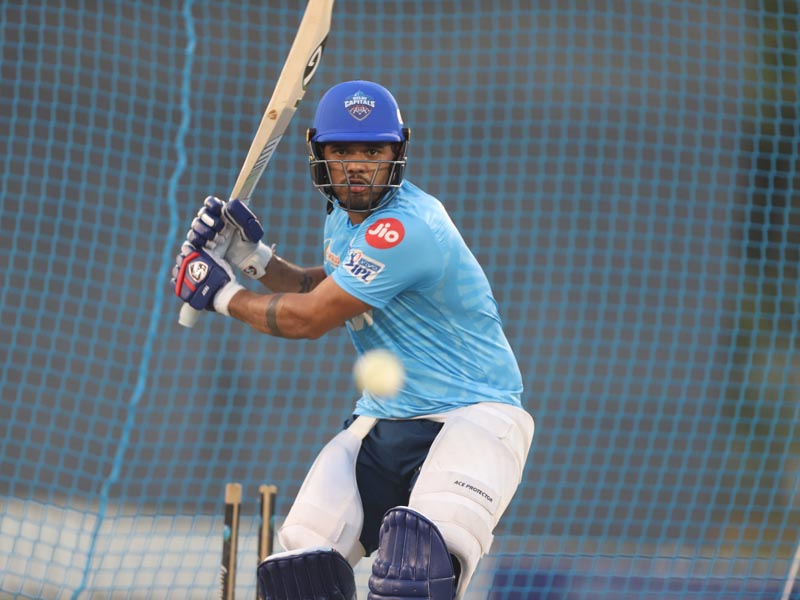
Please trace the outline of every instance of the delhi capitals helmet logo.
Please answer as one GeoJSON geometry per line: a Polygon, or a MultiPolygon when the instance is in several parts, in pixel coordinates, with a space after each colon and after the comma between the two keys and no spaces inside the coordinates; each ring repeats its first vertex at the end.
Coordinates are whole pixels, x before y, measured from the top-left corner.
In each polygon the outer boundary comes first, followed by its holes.
{"type": "Polygon", "coordinates": [[[362,121],[369,116],[375,106],[375,100],[371,97],[359,90],[352,95],[346,98],[344,102],[345,107],[352,117],[359,121],[362,121]]]}

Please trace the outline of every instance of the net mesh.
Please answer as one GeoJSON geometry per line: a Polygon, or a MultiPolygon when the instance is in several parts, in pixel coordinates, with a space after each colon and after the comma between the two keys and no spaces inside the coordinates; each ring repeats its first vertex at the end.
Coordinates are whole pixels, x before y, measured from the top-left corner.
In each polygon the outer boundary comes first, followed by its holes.
{"type": "MultiPolygon", "coordinates": [[[[283,257],[300,264],[320,264],[324,201],[309,184],[304,136],[316,102],[327,88],[343,79],[375,79],[393,91],[413,132],[408,178],[442,199],[489,276],[524,376],[526,406],[536,417],[537,431],[523,481],[471,586],[475,598],[800,598],[796,575],[800,554],[800,355],[798,351],[798,255],[800,243],[799,9],[797,1],[529,2],[351,0],[337,3],[322,65],[252,202],[283,257]]],[[[303,14],[300,1],[185,2],[3,2],[0,112],[2,159],[0,330],[0,596],[16,598],[207,598],[217,587],[222,534],[222,489],[229,480],[245,486],[238,591],[254,594],[256,489],[264,482],[279,486],[277,514],[285,514],[317,450],[338,430],[354,401],[350,342],[342,330],[314,342],[274,340],[208,314],[194,330],[179,328],[168,276],[181,238],[205,194],[228,195],[303,14]]]]}

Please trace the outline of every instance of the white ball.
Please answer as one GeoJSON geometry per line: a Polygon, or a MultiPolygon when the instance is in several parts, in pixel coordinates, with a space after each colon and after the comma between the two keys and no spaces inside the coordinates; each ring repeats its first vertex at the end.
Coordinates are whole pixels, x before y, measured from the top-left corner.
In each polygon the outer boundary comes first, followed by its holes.
{"type": "Polygon", "coordinates": [[[401,362],[392,352],[382,349],[375,349],[366,352],[358,358],[354,366],[353,373],[356,386],[360,391],[365,391],[376,396],[390,398],[396,395],[402,387],[405,379],[405,372],[401,362]]]}

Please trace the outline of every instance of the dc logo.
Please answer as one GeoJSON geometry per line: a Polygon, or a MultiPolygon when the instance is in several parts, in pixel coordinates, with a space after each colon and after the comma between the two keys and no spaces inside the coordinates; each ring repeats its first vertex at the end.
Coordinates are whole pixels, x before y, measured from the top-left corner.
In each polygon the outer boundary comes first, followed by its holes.
{"type": "Polygon", "coordinates": [[[364,120],[372,111],[375,106],[375,100],[371,97],[359,90],[352,95],[346,98],[344,102],[345,107],[352,117],[359,121],[364,120]]]}
{"type": "Polygon", "coordinates": [[[396,246],[403,240],[405,233],[404,226],[398,219],[392,218],[386,218],[378,220],[366,233],[365,240],[369,245],[379,249],[387,249],[396,246]]]}

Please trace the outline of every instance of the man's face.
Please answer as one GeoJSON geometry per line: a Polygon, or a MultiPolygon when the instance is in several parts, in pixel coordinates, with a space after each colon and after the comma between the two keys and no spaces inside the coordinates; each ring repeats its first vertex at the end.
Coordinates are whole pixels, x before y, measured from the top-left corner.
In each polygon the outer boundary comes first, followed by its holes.
{"type": "Polygon", "coordinates": [[[367,210],[381,195],[386,190],[384,186],[388,183],[396,153],[395,145],[390,143],[370,142],[332,142],[324,145],[323,157],[328,163],[333,190],[342,206],[355,210],[367,210]]]}

